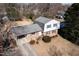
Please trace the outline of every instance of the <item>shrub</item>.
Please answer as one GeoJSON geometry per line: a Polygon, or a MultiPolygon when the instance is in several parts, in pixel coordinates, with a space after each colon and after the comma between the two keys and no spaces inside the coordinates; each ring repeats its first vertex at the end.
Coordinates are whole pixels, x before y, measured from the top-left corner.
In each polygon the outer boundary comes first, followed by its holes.
{"type": "Polygon", "coordinates": [[[39,44],[38,40],[36,43],[37,44],[39,44]]]}
{"type": "Polygon", "coordinates": [[[46,43],[51,41],[51,37],[47,36],[43,36],[42,40],[45,42],[46,42],[46,43]]]}
{"type": "Polygon", "coordinates": [[[28,43],[32,44],[35,44],[35,40],[32,40],[28,43]]]}

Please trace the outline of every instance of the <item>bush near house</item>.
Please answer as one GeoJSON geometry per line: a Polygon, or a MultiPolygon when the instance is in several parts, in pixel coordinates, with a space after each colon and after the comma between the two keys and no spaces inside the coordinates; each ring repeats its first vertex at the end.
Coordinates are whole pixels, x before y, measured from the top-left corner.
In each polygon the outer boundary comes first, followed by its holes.
{"type": "Polygon", "coordinates": [[[43,36],[42,40],[47,43],[51,41],[51,37],[47,36],[43,36]]]}
{"type": "Polygon", "coordinates": [[[35,44],[35,40],[31,40],[29,43],[32,45],[33,44],[35,44]]]}

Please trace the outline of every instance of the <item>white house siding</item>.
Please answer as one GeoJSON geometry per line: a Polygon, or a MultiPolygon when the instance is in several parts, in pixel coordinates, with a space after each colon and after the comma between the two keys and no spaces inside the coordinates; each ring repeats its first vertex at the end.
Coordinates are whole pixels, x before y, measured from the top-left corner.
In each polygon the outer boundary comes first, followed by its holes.
{"type": "Polygon", "coordinates": [[[58,30],[52,30],[52,34],[51,32],[50,36],[54,36],[58,34],[58,30]]]}
{"type": "Polygon", "coordinates": [[[48,34],[46,35],[51,37],[57,35],[57,30],[54,30],[47,32],[48,34]]]}
{"type": "Polygon", "coordinates": [[[44,32],[46,32],[58,29],[60,28],[60,22],[55,20],[53,20],[49,21],[49,22],[45,24],[44,28],[44,32]],[[51,25],[51,27],[49,28],[47,28],[47,25],[51,25]],[[54,24],[57,24],[57,27],[53,27],[54,24]]]}
{"type": "Polygon", "coordinates": [[[54,36],[58,34],[58,30],[50,30],[52,31],[43,32],[43,35],[46,36],[50,36],[50,37],[54,36]]]}

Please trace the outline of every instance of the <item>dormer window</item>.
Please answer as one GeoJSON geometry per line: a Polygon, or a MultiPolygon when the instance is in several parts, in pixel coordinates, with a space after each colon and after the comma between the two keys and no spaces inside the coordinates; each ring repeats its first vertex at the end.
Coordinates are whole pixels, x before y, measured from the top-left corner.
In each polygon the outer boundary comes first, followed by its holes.
{"type": "Polygon", "coordinates": [[[46,28],[51,28],[51,24],[46,26],[48,27],[46,28]]]}
{"type": "Polygon", "coordinates": [[[53,24],[53,27],[57,27],[57,24],[53,24]]]}

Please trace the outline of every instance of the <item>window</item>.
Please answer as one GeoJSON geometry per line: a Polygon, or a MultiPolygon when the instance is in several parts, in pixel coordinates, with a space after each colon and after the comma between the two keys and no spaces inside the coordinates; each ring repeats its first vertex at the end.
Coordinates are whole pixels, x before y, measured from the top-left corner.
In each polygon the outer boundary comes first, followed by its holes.
{"type": "Polygon", "coordinates": [[[46,26],[48,27],[46,28],[51,28],[51,24],[46,26]]]}
{"type": "Polygon", "coordinates": [[[57,24],[53,24],[53,27],[57,27],[57,24]]]}

